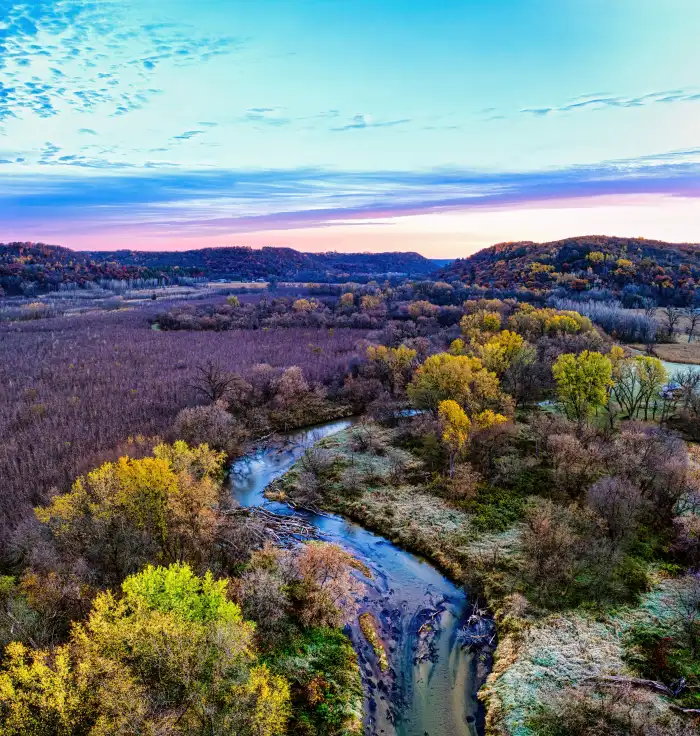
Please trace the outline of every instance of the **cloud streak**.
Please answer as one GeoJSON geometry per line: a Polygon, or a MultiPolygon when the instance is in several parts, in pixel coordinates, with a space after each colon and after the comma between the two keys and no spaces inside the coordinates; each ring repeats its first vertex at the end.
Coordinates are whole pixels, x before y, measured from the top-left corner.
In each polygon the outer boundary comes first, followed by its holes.
{"type": "Polygon", "coordinates": [[[520,110],[521,113],[542,117],[555,113],[564,113],[592,109],[598,110],[606,108],[638,108],[656,104],[667,104],[683,102],[695,102],[700,101],[700,92],[688,89],[678,89],[650,93],[636,97],[610,95],[603,93],[585,94],[563,105],[552,107],[539,107],[527,108],[520,110]]]}
{"type": "MultiPolygon", "coordinates": [[[[97,249],[100,234],[124,229],[149,234],[169,233],[189,237],[322,227],[413,215],[474,209],[522,206],[580,198],[637,194],[700,197],[700,148],[590,166],[578,166],[545,171],[488,173],[446,169],[421,172],[339,172],[313,168],[278,171],[151,171],[85,178],[66,175],[39,177],[17,175],[0,181],[0,207],[6,214],[0,227],[0,240],[38,232],[94,233],[97,249]]],[[[47,143],[45,154],[60,161],[60,149],[47,143]]]]}

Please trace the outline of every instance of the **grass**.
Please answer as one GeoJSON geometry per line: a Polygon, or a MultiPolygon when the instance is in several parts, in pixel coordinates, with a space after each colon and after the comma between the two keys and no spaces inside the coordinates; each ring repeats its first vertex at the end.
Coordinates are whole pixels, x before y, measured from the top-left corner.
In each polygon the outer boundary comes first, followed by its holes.
{"type": "MultiPolygon", "coordinates": [[[[684,342],[664,343],[660,343],[653,346],[654,355],[663,361],[696,365],[700,365],[700,342],[684,342]]],[[[645,352],[645,346],[641,345],[630,345],[636,349],[645,352]]]]}
{"type": "Polygon", "coordinates": [[[384,645],[378,635],[376,621],[373,615],[366,611],[359,616],[359,622],[360,628],[365,638],[372,648],[377,657],[380,669],[384,673],[388,668],[388,661],[384,645]]]}

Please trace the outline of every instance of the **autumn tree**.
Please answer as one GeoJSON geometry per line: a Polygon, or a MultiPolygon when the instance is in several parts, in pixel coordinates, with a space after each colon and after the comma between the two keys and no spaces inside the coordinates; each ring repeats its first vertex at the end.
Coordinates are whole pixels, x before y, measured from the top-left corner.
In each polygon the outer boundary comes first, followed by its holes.
{"type": "Polygon", "coordinates": [[[108,591],[97,597],[87,621],[74,627],[69,643],[52,651],[29,651],[20,644],[12,645],[0,673],[0,723],[3,734],[90,733],[147,733],[164,732],[182,734],[210,732],[241,734],[245,736],[276,736],[284,734],[290,710],[289,684],[258,661],[255,649],[253,625],[243,620],[239,607],[227,598],[228,581],[195,576],[186,564],[167,567],[150,567],[124,581],[119,598],[108,591]]]}
{"type": "Polygon", "coordinates": [[[205,445],[190,447],[182,440],[170,445],[163,444],[154,448],[153,456],[140,459],[121,458],[116,462],[110,462],[77,479],[69,493],[54,497],[48,506],[36,509],[36,516],[43,525],[59,555],[66,560],[87,560],[93,581],[100,585],[114,585],[149,562],[187,561],[201,566],[212,552],[220,520],[216,513],[223,474],[223,453],[211,450],[205,445]]]}
{"type": "Polygon", "coordinates": [[[605,405],[607,398],[607,391],[612,379],[612,364],[609,358],[599,353],[585,350],[579,356],[569,353],[564,353],[558,357],[551,370],[557,385],[557,393],[568,417],[580,423],[586,420],[596,409],[605,405]]]}
{"type": "Polygon", "coordinates": [[[404,345],[394,348],[378,345],[367,348],[367,356],[370,361],[380,366],[389,383],[392,395],[396,395],[404,386],[412,367],[417,354],[416,350],[409,348],[404,345]]]}
{"type": "Polygon", "coordinates": [[[484,430],[508,422],[507,417],[487,409],[474,415],[471,419],[457,402],[453,400],[445,400],[440,402],[438,409],[438,417],[442,432],[442,440],[448,451],[449,461],[449,474],[452,479],[454,475],[456,462],[466,449],[474,431],[484,430]]]}
{"type": "Polygon", "coordinates": [[[457,458],[463,453],[468,441],[471,428],[471,421],[460,405],[453,400],[442,400],[438,408],[438,415],[442,430],[442,441],[448,450],[449,460],[449,476],[453,477],[457,458]]]}
{"type": "Polygon", "coordinates": [[[348,552],[337,545],[325,542],[310,542],[302,546],[294,560],[294,567],[297,577],[294,593],[300,618],[305,626],[339,626],[356,612],[357,601],[365,588],[355,575],[355,571],[359,571],[367,577],[371,576],[369,570],[348,552]]]}
{"type": "Polygon", "coordinates": [[[416,371],[408,389],[409,398],[417,408],[436,412],[441,401],[454,400],[470,414],[482,411],[489,403],[496,402],[500,397],[499,383],[495,374],[487,370],[479,358],[445,353],[440,353],[428,357],[416,371]]]}
{"type": "Polygon", "coordinates": [[[478,353],[482,360],[485,367],[500,377],[521,357],[526,347],[525,340],[515,332],[505,330],[498,333],[488,340],[484,345],[479,347],[478,353]]]}

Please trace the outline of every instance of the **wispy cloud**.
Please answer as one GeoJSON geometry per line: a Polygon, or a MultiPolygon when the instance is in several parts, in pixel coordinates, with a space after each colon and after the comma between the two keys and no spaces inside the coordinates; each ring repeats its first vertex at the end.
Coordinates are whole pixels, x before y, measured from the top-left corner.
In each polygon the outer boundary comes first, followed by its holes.
{"type": "Polygon", "coordinates": [[[373,116],[369,114],[356,114],[347,124],[337,127],[330,128],[332,130],[338,132],[361,129],[393,127],[411,122],[408,118],[384,121],[380,121],[374,120],[373,116]]]}
{"type": "Polygon", "coordinates": [[[190,130],[184,132],[181,134],[173,137],[173,140],[180,141],[186,141],[191,139],[197,136],[204,134],[205,131],[201,130],[190,130]]]}
{"type": "Polygon", "coordinates": [[[635,97],[610,95],[605,93],[593,93],[582,95],[562,105],[550,107],[535,107],[523,109],[519,112],[542,117],[554,113],[564,113],[590,109],[617,108],[637,108],[660,103],[664,104],[700,101],[700,91],[693,89],[677,89],[650,93],[635,97]]]}
{"type": "Polygon", "coordinates": [[[176,24],[155,23],[147,24],[126,20],[123,4],[109,0],[33,0],[27,3],[1,0],[0,61],[0,123],[12,117],[36,116],[42,118],[52,117],[65,110],[89,112],[99,109],[115,115],[122,115],[141,108],[160,90],[149,82],[161,64],[179,66],[200,63],[219,55],[231,53],[242,46],[242,39],[199,34],[176,24]]]}

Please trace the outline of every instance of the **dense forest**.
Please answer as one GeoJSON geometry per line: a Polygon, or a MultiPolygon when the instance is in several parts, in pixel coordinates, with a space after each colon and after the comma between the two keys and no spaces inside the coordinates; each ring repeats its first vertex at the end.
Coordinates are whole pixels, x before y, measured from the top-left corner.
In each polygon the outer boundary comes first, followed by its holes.
{"type": "Polygon", "coordinates": [[[438,272],[437,277],[450,282],[457,280],[482,287],[505,290],[524,288],[548,292],[552,290],[570,294],[584,294],[589,291],[606,292],[623,300],[626,307],[640,306],[645,297],[662,304],[686,305],[697,301],[700,290],[700,244],[674,244],[640,238],[624,238],[601,236],[584,236],[546,243],[521,242],[501,243],[482,250],[467,258],[459,259],[438,272]]]}
{"type": "MultiPolygon", "coordinates": [[[[348,632],[359,627],[379,670],[398,679],[392,614],[374,619],[362,607],[370,570],[344,547],[308,536],[303,516],[256,512],[237,505],[226,482],[231,462],[267,442],[285,448],[283,432],[351,415],[355,425],[304,450],[293,468],[267,489],[268,497],[296,509],[338,513],[429,559],[469,595],[474,611],[458,632],[460,652],[477,662],[488,735],[577,736],[688,736],[697,732],[700,686],[700,457],[691,441],[700,437],[700,372],[667,370],[654,351],[679,340],[695,349],[693,314],[672,306],[625,309],[620,299],[568,298],[532,284],[492,299],[494,286],[454,280],[309,284],[301,294],[208,294],[205,299],[124,301],[73,315],[8,318],[0,323],[0,513],[0,734],[239,734],[246,736],[345,736],[362,732],[362,669],[348,632]]],[[[429,610],[419,626],[421,635],[437,625],[438,614],[429,610]]]]}
{"type": "Polygon", "coordinates": [[[112,258],[95,259],[85,252],[74,251],[64,247],[30,243],[0,244],[0,295],[30,295],[62,289],[80,288],[115,281],[156,284],[163,283],[176,283],[180,280],[203,275],[201,271],[177,265],[162,267],[154,267],[124,263],[112,258]]]}
{"type": "Polygon", "coordinates": [[[219,247],[177,252],[118,251],[106,253],[95,251],[90,255],[97,260],[113,259],[125,264],[156,268],[179,266],[195,269],[211,277],[225,277],[235,279],[274,278],[295,281],[338,281],[355,280],[366,281],[374,278],[387,277],[425,276],[435,270],[436,264],[417,253],[405,252],[377,253],[302,253],[291,248],[267,247],[256,249],[245,247],[219,247]]]}

